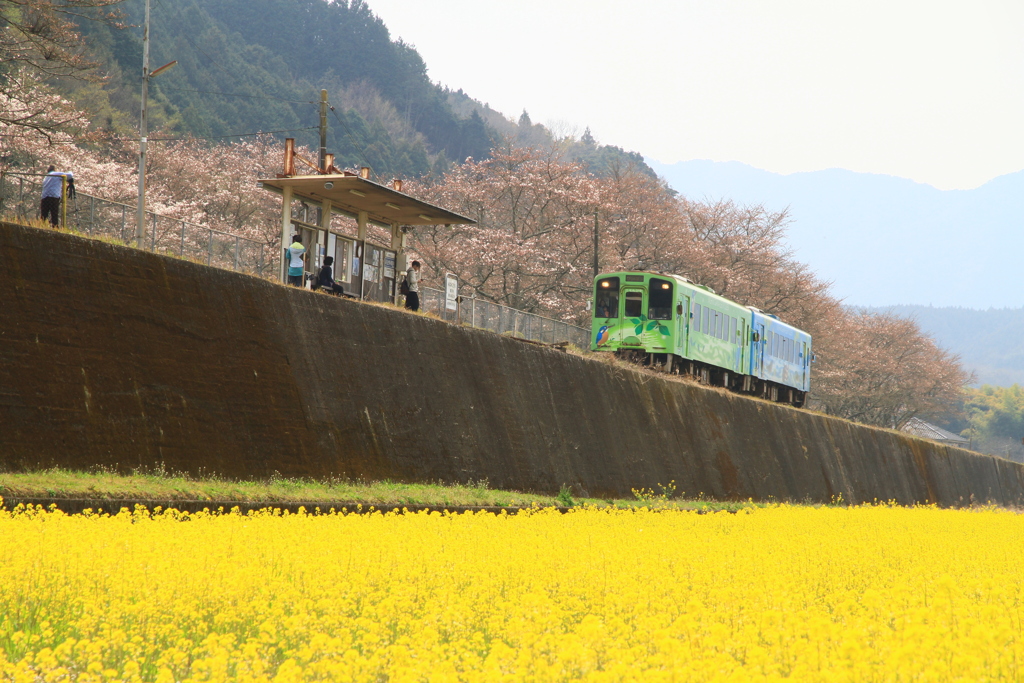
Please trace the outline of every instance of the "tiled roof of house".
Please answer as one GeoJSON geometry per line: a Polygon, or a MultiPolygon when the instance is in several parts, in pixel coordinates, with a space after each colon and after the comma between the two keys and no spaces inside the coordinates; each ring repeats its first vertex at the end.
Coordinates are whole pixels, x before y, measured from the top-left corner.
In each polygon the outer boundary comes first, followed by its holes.
{"type": "Polygon", "coordinates": [[[949,444],[964,445],[968,443],[968,439],[948,431],[918,418],[911,418],[902,428],[903,431],[918,437],[949,444]]]}

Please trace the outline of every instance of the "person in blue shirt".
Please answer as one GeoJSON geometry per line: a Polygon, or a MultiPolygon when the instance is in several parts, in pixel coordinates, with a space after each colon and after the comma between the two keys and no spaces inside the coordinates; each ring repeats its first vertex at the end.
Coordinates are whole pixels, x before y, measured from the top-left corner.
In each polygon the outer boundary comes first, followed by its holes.
{"type": "Polygon", "coordinates": [[[42,196],[40,208],[42,220],[50,220],[51,225],[55,227],[60,223],[61,205],[65,178],[67,183],[67,198],[74,198],[74,175],[70,172],[55,172],[55,166],[50,165],[47,170],[47,175],[43,178],[42,189],[42,196]]]}
{"type": "Polygon", "coordinates": [[[288,284],[300,287],[303,287],[304,258],[306,250],[302,243],[301,235],[297,234],[293,236],[293,242],[285,251],[285,257],[289,265],[288,272],[288,284]]]}

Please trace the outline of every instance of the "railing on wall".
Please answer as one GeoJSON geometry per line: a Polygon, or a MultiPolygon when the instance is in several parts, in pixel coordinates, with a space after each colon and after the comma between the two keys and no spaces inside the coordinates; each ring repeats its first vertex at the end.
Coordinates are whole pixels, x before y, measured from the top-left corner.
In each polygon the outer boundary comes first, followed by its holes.
{"type": "MultiPolygon", "coordinates": [[[[280,261],[280,250],[247,238],[146,211],[146,235],[140,248],[226,269],[269,277],[277,274],[280,261]]],[[[582,349],[589,349],[589,330],[571,324],[475,298],[463,298],[456,311],[446,310],[444,291],[421,287],[421,308],[449,321],[543,343],[569,342],[582,349]]],[[[76,198],[68,201],[66,216],[67,227],[94,237],[103,237],[129,244],[134,240],[136,224],[136,207],[78,192],[76,198]]],[[[40,184],[22,177],[0,174],[0,217],[13,215],[21,219],[39,218],[40,184]]]]}
{"type": "Polygon", "coordinates": [[[420,286],[420,309],[433,313],[446,320],[538,342],[550,344],[569,342],[581,349],[589,349],[590,331],[579,326],[476,298],[462,297],[455,311],[447,310],[444,291],[420,286]]]}
{"type": "MultiPolygon", "coordinates": [[[[145,211],[146,235],[138,248],[177,257],[204,264],[265,277],[276,273],[279,266],[278,250],[251,239],[166,216],[145,211]]],[[[75,198],[68,200],[66,210],[66,227],[94,237],[108,238],[128,244],[134,241],[136,224],[137,207],[77,192],[75,198]]],[[[38,218],[41,187],[38,183],[19,177],[0,175],[0,216],[13,215],[22,219],[38,218]]]]}

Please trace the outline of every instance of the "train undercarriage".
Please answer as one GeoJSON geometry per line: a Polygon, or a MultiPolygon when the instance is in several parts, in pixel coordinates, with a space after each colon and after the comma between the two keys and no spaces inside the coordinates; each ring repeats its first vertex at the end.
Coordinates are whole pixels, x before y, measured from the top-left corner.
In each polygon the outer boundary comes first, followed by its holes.
{"type": "Polygon", "coordinates": [[[649,353],[643,350],[631,350],[621,349],[615,352],[617,357],[635,363],[671,374],[687,376],[704,385],[722,387],[739,394],[759,397],[769,401],[803,407],[806,399],[806,392],[766,380],[729,371],[697,361],[666,353],[649,353]]]}

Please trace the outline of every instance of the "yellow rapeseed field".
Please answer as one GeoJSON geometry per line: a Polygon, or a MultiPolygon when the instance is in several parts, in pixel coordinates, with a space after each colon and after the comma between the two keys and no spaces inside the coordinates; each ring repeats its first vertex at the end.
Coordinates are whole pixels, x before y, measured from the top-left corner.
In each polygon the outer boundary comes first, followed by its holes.
{"type": "Polygon", "coordinates": [[[788,679],[818,681],[982,681],[1023,679],[1022,582],[1024,575],[1024,516],[999,510],[956,511],[885,506],[826,508],[779,506],[703,515],[689,512],[590,510],[517,514],[257,515],[123,512],[115,516],[75,516],[46,512],[0,512],[0,680],[17,681],[484,681],[731,681],[788,679]]]}

